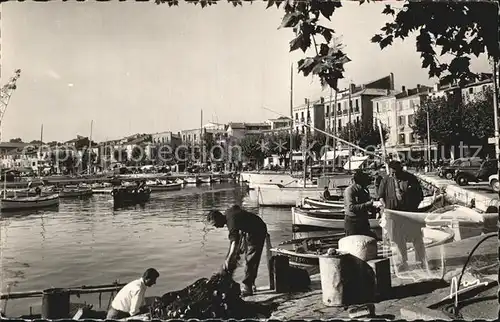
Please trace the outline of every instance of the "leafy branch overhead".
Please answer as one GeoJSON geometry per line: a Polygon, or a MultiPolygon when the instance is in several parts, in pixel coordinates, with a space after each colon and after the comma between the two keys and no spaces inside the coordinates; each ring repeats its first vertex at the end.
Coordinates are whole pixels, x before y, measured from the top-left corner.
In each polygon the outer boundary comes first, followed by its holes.
{"type": "MultiPolygon", "coordinates": [[[[392,17],[393,21],[387,23],[381,28],[381,32],[372,37],[371,41],[378,44],[383,49],[393,44],[395,39],[405,40],[413,33],[417,33],[416,48],[422,60],[422,68],[427,69],[430,77],[439,77],[443,83],[449,83],[456,79],[461,84],[475,80],[478,76],[469,70],[471,57],[486,53],[490,58],[499,59],[499,18],[497,1],[438,1],[406,1],[402,8],[397,8],[387,5],[381,13],[392,17]],[[440,62],[438,58],[446,54],[452,57],[450,62],[440,62]]],[[[280,28],[293,28],[296,37],[290,41],[290,51],[301,50],[305,53],[310,47],[314,48],[315,55],[298,60],[298,71],[307,76],[312,74],[319,77],[322,85],[337,89],[337,81],[343,77],[343,65],[350,60],[335,42],[335,31],[319,24],[320,18],[330,20],[336,9],[342,6],[339,0],[267,0],[267,7],[283,8],[285,12],[280,28]]],[[[218,0],[186,0],[186,2],[204,7],[218,3],[218,0]]],[[[155,0],[157,4],[166,3],[170,6],[179,5],[179,0],[155,0]]],[[[226,0],[235,6],[239,6],[246,2],[252,3],[252,0],[226,0]]],[[[371,1],[365,0],[358,0],[360,4],[371,1]]]]}
{"type": "MultiPolygon", "coordinates": [[[[304,76],[314,75],[318,76],[323,87],[329,86],[337,90],[338,79],[343,78],[344,64],[350,61],[340,48],[340,44],[335,43],[334,30],[318,24],[321,17],[330,20],[335,10],[341,7],[340,1],[324,0],[269,0],[267,8],[275,6],[278,8],[284,7],[285,15],[279,28],[292,28],[295,34],[295,38],[290,41],[290,51],[301,50],[305,53],[310,47],[314,48],[315,55],[311,57],[307,57],[298,61],[298,71],[303,73],[304,76]]],[[[199,4],[203,7],[209,6],[219,1],[200,0],[186,1],[195,4],[199,4]]],[[[172,0],[156,0],[156,4],[168,2],[169,6],[178,5],[178,1],[172,0]]],[[[227,0],[231,3],[236,6],[240,5],[244,2],[253,2],[247,1],[227,0]]]]}
{"type": "Polygon", "coordinates": [[[382,13],[394,17],[393,22],[386,23],[381,29],[382,33],[376,34],[370,41],[379,44],[381,49],[391,45],[396,37],[404,40],[413,32],[418,32],[416,40],[416,49],[422,60],[422,68],[428,69],[429,77],[439,77],[443,83],[449,83],[453,80],[458,80],[460,85],[475,80],[477,76],[470,71],[470,62],[472,55],[477,57],[484,53],[495,59],[499,59],[498,8],[496,2],[477,2],[408,2],[400,9],[395,9],[390,5],[386,5],[382,13]],[[438,56],[451,55],[453,59],[448,63],[439,62],[438,56]],[[439,54],[435,49],[440,49],[439,54]]]}

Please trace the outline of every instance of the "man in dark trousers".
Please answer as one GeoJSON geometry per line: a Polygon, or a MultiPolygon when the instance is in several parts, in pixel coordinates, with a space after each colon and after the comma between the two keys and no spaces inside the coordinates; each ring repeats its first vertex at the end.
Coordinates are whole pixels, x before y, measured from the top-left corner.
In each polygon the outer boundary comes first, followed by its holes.
{"type": "Polygon", "coordinates": [[[376,235],[370,229],[369,219],[371,215],[376,213],[377,209],[374,205],[369,193],[368,188],[371,182],[371,177],[367,174],[358,169],[353,176],[353,182],[344,192],[345,227],[346,236],[353,235],[363,235],[376,238],[376,235]]]}
{"type": "MultiPolygon", "coordinates": [[[[390,175],[383,178],[380,184],[378,195],[382,204],[385,209],[395,210],[409,212],[417,212],[420,203],[423,199],[423,191],[419,181],[413,174],[403,170],[400,162],[394,160],[389,163],[390,175]]],[[[421,229],[423,226],[419,223],[401,216],[393,216],[386,229],[391,239],[397,244],[401,257],[402,262],[399,267],[400,271],[408,269],[407,247],[406,244],[408,240],[414,244],[416,260],[425,266],[425,248],[421,229]]]]}
{"type": "Polygon", "coordinates": [[[218,229],[227,226],[229,232],[230,248],[223,267],[225,270],[231,273],[236,269],[241,242],[246,242],[246,250],[245,254],[246,258],[245,276],[242,282],[242,296],[246,296],[253,295],[253,287],[255,283],[267,233],[267,227],[263,220],[255,214],[247,211],[236,205],[232,205],[224,214],[217,210],[210,211],[207,216],[207,221],[218,229]]]}

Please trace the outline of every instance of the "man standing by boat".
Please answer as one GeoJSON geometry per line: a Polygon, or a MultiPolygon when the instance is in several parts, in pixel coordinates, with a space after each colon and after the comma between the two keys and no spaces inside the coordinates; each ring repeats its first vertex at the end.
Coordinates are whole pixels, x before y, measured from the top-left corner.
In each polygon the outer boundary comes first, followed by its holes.
{"type": "Polygon", "coordinates": [[[369,221],[370,215],[377,212],[377,209],[374,205],[374,203],[369,194],[368,187],[372,181],[368,174],[359,170],[354,173],[353,182],[344,192],[344,200],[345,220],[344,224],[346,236],[353,235],[363,235],[376,238],[374,232],[370,230],[370,225],[369,221]]]}
{"type": "MultiPolygon", "coordinates": [[[[380,184],[378,195],[384,209],[394,210],[408,212],[417,212],[420,203],[423,199],[423,190],[417,178],[412,174],[403,170],[401,162],[394,160],[389,163],[390,175],[383,178],[380,184]]],[[[411,241],[414,244],[416,260],[425,266],[425,249],[423,241],[422,229],[423,225],[408,218],[402,216],[392,215],[388,216],[384,216],[391,219],[386,221],[386,229],[392,241],[396,243],[401,256],[401,263],[398,270],[408,270],[407,241],[411,241]]]]}
{"type": "Polygon", "coordinates": [[[137,314],[141,313],[141,307],[144,302],[146,288],[154,285],[159,275],[158,271],[153,268],[149,268],[144,273],[142,277],[129,283],[120,290],[112,301],[109,311],[107,313],[107,320],[116,320],[137,315],[137,314]]]}
{"type": "Polygon", "coordinates": [[[267,227],[263,220],[255,214],[247,211],[236,205],[234,205],[223,214],[217,210],[210,211],[207,216],[207,221],[218,229],[227,226],[229,233],[230,247],[223,266],[224,270],[232,274],[236,268],[242,243],[246,243],[246,249],[245,253],[246,259],[245,276],[242,282],[242,296],[248,296],[253,294],[253,288],[257,275],[261,257],[267,235],[267,227]]]}

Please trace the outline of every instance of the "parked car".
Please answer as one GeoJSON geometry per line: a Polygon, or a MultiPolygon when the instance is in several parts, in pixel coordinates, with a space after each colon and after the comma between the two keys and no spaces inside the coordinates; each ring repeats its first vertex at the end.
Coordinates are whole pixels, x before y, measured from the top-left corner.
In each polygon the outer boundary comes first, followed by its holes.
{"type": "Polygon", "coordinates": [[[479,169],[483,161],[481,158],[460,158],[455,160],[454,160],[448,165],[441,167],[439,171],[438,175],[447,179],[450,180],[454,179],[456,170],[463,168],[474,168],[479,169]]]}
{"type": "Polygon", "coordinates": [[[474,165],[467,167],[461,167],[456,170],[455,176],[455,180],[458,184],[462,186],[466,185],[470,182],[475,182],[488,181],[490,176],[498,172],[498,160],[494,159],[483,161],[478,170],[474,165]]]}
{"type": "Polygon", "coordinates": [[[495,192],[499,192],[500,190],[500,184],[499,180],[498,173],[490,176],[488,181],[490,186],[493,190],[495,192]]]}

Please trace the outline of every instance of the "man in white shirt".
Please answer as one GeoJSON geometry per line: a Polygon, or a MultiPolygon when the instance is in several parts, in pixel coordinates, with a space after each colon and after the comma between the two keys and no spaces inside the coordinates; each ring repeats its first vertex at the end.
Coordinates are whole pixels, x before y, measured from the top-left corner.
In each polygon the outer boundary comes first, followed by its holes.
{"type": "Polygon", "coordinates": [[[107,315],[107,320],[116,320],[133,316],[141,313],[140,309],[144,302],[146,288],[154,285],[159,275],[158,271],[153,268],[149,268],[144,273],[142,277],[129,283],[119,291],[112,302],[107,315]]]}

